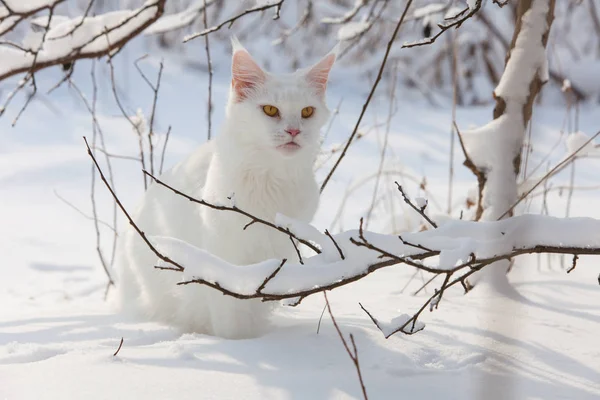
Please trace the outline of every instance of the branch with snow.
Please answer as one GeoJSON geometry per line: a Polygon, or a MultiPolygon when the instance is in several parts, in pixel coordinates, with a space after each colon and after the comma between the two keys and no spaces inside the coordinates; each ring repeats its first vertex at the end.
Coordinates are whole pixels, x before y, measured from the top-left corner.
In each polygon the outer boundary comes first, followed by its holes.
{"type": "Polygon", "coordinates": [[[350,21],[355,17],[362,7],[363,7],[367,4],[367,0],[356,0],[354,6],[343,15],[339,17],[328,17],[321,19],[321,23],[328,24],[344,24],[350,21]]]}
{"type": "MultiPolygon", "coordinates": [[[[228,263],[203,250],[177,239],[165,237],[153,237],[149,239],[161,254],[168,254],[177,259],[177,268],[169,267],[165,261],[159,261],[157,268],[174,270],[184,274],[179,285],[200,284],[220,291],[224,294],[240,299],[259,299],[267,301],[301,298],[352,283],[382,268],[404,264],[432,273],[445,276],[444,284],[423,305],[412,317],[399,317],[389,324],[383,324],[371,315],[387,338],[398,332],[413,334],[424,327],[417,320],[426,307],[437,308],[445,290],[457,284],[467,287],[466,279],[472,274],[501,260],[511,259],[523,254],[536,253],[583,255],[600,255],[600,220],[585,218],[560,219],[544,216],[527,215],[494,222],[453,221],[433,230],[405,234],[402,238],[391,235],[382,235],[370,232],[348,231],[331,236],[345,256],[342,260],[337,250],[324,247],[322,253],[304,259],[304,264],[285,262],[281,260],[269,260],[253,265],[239,266],[228,263]],[[436,262],[429,260],[437,256],[436,262]]],[[[315,230],[311,226],[295,222],[290,222],[298,230],[315,230]]]]}
{"type": "MultiPolygon", "coordinates": [[[[79,17],[71,19],[66,17],[53,16],[54,7],[61,1],[47,2],[44,8],[50,9],[49,17],[42,17],[43,23],[47,28],[43,33],[31,34],[18,48],[14,46],[0,46],[0,57],[3,61],[0,65],[0,80],[24,72],[32,74],[44,68],[56,65],[71,64],[79,59],[101,57],[121,48],[132,39],[157,20],[163,13],[166,0],[147,1],[143,6],[136,9],[111,12],[92,17],[79,17]]],[[[4,20],[21,15],[31,15],[35,12],[31,11],[24,14],[20,14],[12,8],[0,9],[0,15],[4,14],[4,20]]]]}
{"type": "Polygon", "coordinates": [[[413,334],[424,327],[416,321],[423,310],[437,308],[446,289],[458,283],[467,288],[466,279],[475,272],[496,262],[529,253],[547,253],[581,255],[600,255],[600,220],[588,218],[573,218],[561,219],[544,216],[526,215],[493,222],[452,221],[431,230],[404,234],[403,237],[366,232],[362,228],[333,235],[328,232],[321,233],[314,226],[278,215],[273,223],[253,216],[234,206],[214,205],[180,192],[147,173],[155,182],[200,205],[220,210],[239,213],[248,217],[251,223],[261,223],[279,231],[314,249],[317,254],[304,259],[304,263],[289,263],[285,260],[267,260],[251,265],[234,265],[179,239],[159,236],[147,237],[135,223],[120,201],[107,181],[86,140],[86,146],[102,180],[129,222],[158,259],[156,268],[182,273],[182,280],[178,285],[198,284],[207,286],[238,299],[260,299],[264,301],[295,299],[295,304],[310,295],[343,286],[356,281],[382,268],[404,264],[432,273],[445,275],[444,283],[412,317],[401,316],[386,325],[369,313],[371,318],[387,337],[398,332],[413,334]]]}

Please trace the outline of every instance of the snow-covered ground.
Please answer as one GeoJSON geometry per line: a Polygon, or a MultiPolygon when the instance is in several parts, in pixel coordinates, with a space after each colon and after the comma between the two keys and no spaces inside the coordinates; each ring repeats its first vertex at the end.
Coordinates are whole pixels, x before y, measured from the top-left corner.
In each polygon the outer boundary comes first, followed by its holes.
{"type": "MultiPolygon", "coordinates": [[[[279,308],[269,334],[257,339],[230,341],[198,334],[183,334],[163,325],[133,321],[114,313],[104,298],[106,279],[95,253],[95,233],[91,222],[60,199],[59,195],[90,216],[90,162],[81,136],[91,136],[91,118],[74,92],[65,87],[32,103],[14,129],[9,126],[19,107],[14,105],[0,121],[0,371],[0,398],[15,399],[193,398],[222,399],[280,399],[361,398],[361,392],[354,368],[326,312],[317,334],[317,326],[325,303],[321,294],[314,295],[295,308],[279,308]],[[117,356],[113,355],[123,337],[123,345],[117,356]]],[[[583,256],[575,270],[567,275],[558,256],[522,256],[509,277],[517,293],[500,295],[478,288],[465,297],[461,289],[451,290],[435,312],[422,315],[426,330],[412,336],[396,335],[386,340],[358,305],[358,301],[384,319],[416,311],[432,291],[435,283],[416,296],[411,295],[429,277],[419,275],[406,286],[415,270],[407,266],[386,268],[356,283],[330,292],[331,307],[343,333],[354,335],[369,398],[460,399],[596,399],[600,397],[600,293],[598,260],[583,256]]],[[[401,180],[410,196],[428,197],[432,215],[445,212],[448,192],[448,160],[451,119],[450,107],[431,108],[412,93],[398,90],[398,110],[390,122],[388,161],[384,169],[400,175],[383,175],[380,189],[395,194],[380,199],[368,229],[378,231],[418,227],[416,218],[394,191],[393,180],[401,180]],[[418,187],[425,176],[427,193],[418,187]]],[[[383,94],[373,102],[366,124],[380,127],[366,131],[351,149],[323,195],[315,226],[337,230],[357,227],[359,218],[367,214],[373,195],[373,178],[350,195],[340,218],[336,217],[347,188],[377,172],[387,116],[387,97],[383,94]]],[[[205,139],[206,76],[182,68],[167,59],[158,107],[158,130],[161,140],[168,125],[174,125],[165,163],[170,166],[205,139]]],[[[332,109],[343,98],[340,114],[334,119],[324,149],[340,144],[352,129],[368,87],[348,83],[345,76],[334,71],[329,96],[332,109]]],[[[545,106],[534,109],[532,136],[535,150],[529,161],[530,170],[559,142],[549,159],[551,166],[566,153],[566,134],[560,134],[565,108],[545,106]]],[[[115,107],[104,67],[99,66],[100,95],[99,118],[110,152],[135,156],[137,143],[134,133],[115,107]]],[[[577,161],[575,186],[586,187],[575,192],[569,215],[600,217],[600,190],[588,187],[599,184],[598,160],[577,161]]],[[[140,167],[131,160],[113,160],[119,197],[132,210],[142,191],[140,167]]],[[[137,106],[150,110],[152,94],[130,67],[120,79],[132,113],[137,106]]],[[[457,217],[475,180],[461,164],[462,156],[457,144],[453,193],[453,214],[457,217]]],[[[229,77],[225,58],[215,76],[215,127],[221,121],[229,77]]],[[[488,122],[492,107],[458,109],[458,124],[464,129],[488,122]]],[[[599,107],[586,105],[580,111],[579,129],[589,135],[598,131],[599,107]]],[[[550,192],[546,205],[551,215],[564,216],[567,193],[550,192]]],[[[96,186],[101,220],[111,221],[111,203],[104,187],[96,186]]],[[[89,62],[80,62],[74,79],[90,97],[89,62]]],[[[55,71],[43,71],[38,79],[49,87],[60,75],[55,71]]],[[[149,74],[156,74],[157,59],[147,59],[142,65],[149,74]]],[[[102,226],[103,246],[110,254],[110,231],[102,226]]],[[[569,181],[569,169],[552,182],[557,186],[569,181]]],[[[539,196],[528,211],[539,213],[544,205],[539,196]]],[[[332,163],[331,159],[317,174],[323,180],[332,163]]]]}

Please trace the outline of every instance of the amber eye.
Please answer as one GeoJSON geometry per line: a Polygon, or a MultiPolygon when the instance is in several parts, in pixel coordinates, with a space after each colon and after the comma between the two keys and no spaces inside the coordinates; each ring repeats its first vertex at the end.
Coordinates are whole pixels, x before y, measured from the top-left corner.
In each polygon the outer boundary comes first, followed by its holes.
{"type": "Polygon", "coordinates": [[[310,107],[306,107],[301,110],[301,114],[302,118],[308,118],[312,116],[314,112],[314,108],[309,106],[310,107]]]}
{"type": "Polygon", "coordinates": [[[271,117],[275,117],[279,115],[279,111],[277,107],[270,105],[266,105],[262,107],[265,114],[271,117]]]}

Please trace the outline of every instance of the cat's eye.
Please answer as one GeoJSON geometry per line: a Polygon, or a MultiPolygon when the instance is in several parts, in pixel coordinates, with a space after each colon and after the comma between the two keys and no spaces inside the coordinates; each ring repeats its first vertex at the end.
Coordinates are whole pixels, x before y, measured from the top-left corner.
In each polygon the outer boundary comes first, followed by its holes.
{"type": "Polygon", "coordinates": [[[265,114],[271,117],[275,117],[279,115],[279,111],[277,107],[270,105],[266,105],[262,107],[265,114]]]}
{"type": "Polygon", "coordinates": [[[313,115],[314,111],[314,108],[309,106],[310,107],[306,107],[301,110],[301,114],[302,118],[309,118],[313,115]]]}

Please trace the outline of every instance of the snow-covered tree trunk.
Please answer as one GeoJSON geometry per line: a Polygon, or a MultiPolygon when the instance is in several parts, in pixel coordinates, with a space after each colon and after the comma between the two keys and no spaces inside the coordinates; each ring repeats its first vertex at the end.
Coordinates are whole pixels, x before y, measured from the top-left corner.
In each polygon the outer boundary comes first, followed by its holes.
{"type": "MultiPolygon", "coordinates": [[[[527,124],[531,118],[533,103],[542,86],[548,79],[546,46],[551,25],[553,20],[555,0],[520,0],[517,6],[517,13],[514,33],[503,74],[494,92],[496,103],[493,114],[494,118],[488,125],[462,133],[467,159],[464,164],[471,169],[478,178],[479,194],[475,219],[493,221],[513,214],[512,206],[517,199],[517,177],[520,169],[522,148],[527,124]]],[[[507,282],[505,276],[507,261],[486,270],[486,274],[492,274],[496,283],[507,282]]]]}

